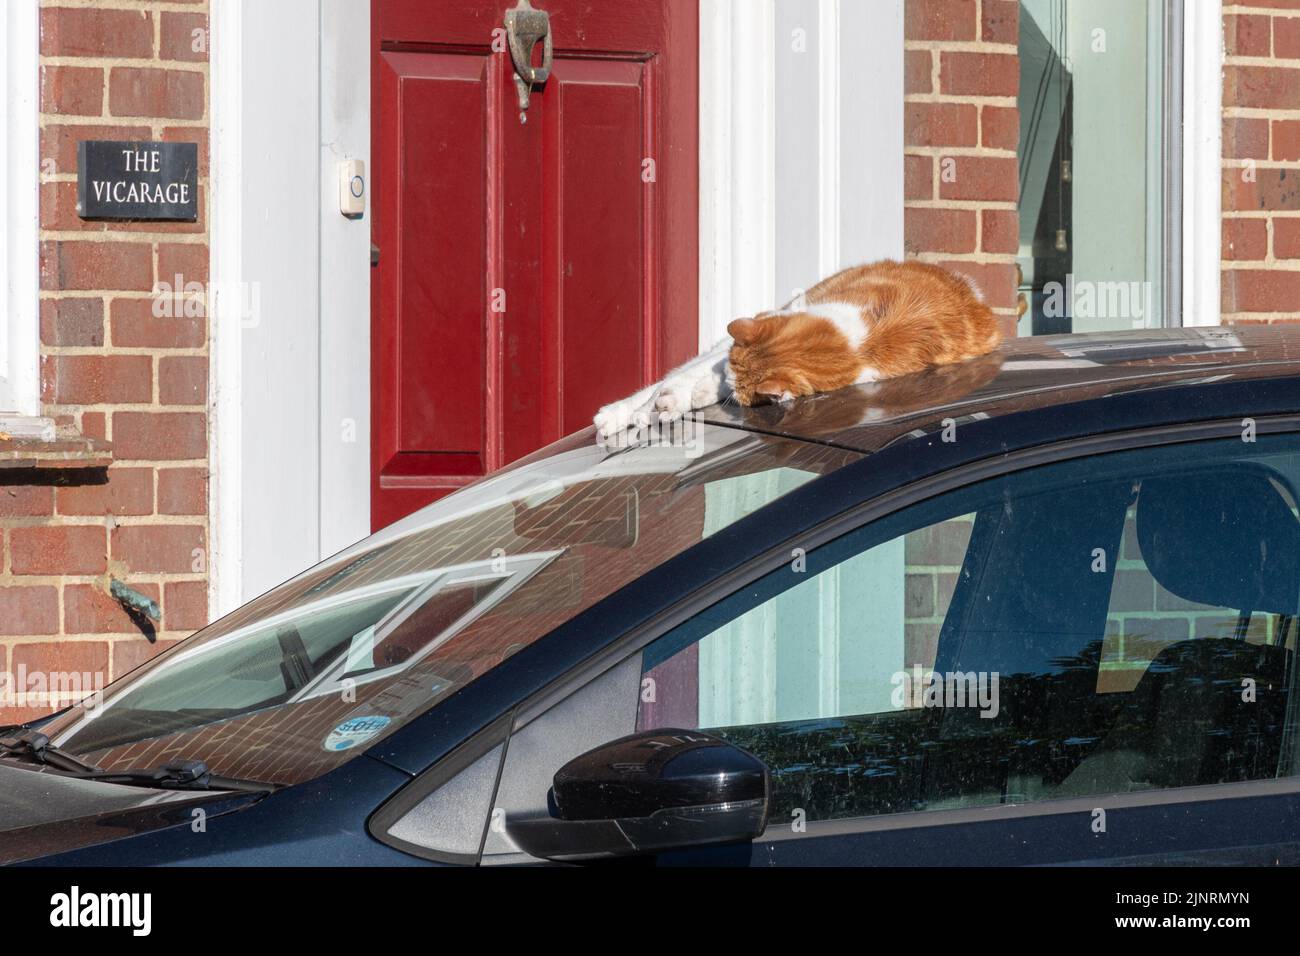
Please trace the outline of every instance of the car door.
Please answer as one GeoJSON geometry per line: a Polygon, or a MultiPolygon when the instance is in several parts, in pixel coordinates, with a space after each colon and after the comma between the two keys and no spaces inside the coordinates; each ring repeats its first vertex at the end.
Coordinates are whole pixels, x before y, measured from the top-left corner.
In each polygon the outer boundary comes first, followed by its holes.
{"type": "Polygon", "coordinates": [[[758,755],[771,769],[773,786],[767,831],[751,845],[682,850],[658,855],[659,863],[844,864],[918,865],[1177,862],[1300,862],[1300,835],[1290,823],[1300,809],[1297,757],[1296,621],[1300,595],[1300,437],[1281,434],[1170,444],[1069,460],[991,478],[920,502],[809,551],[793,548],[790,562],[662,635],[522,727],[508,741],[482,860],[520,862],[509,835],[510,814],[544,812],[551,773],[575,754],[636,729],[703,729],[758,755]]]}

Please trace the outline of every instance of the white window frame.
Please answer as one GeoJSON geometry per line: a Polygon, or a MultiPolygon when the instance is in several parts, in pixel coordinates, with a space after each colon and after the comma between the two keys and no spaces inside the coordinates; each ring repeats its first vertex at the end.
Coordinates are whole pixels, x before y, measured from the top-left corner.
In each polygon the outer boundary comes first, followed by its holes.
{"type": "Polygon", "coordinates": [[[0,307],[0,426],[0,430],[15,434],[43,434],[44,428],[36,421],[29,430],[20,419],[39,415],[39,371],[39,0],[9,0],[0,6],[0,184],[0,307]]]}
{"type": "Polygon", "coordinates": [[[1222,77],[1224,54],[1222,0],[1192,0],[1182,5],[1183,74],[1182,79],[1182,178],[1181,215],[1182,236],[1181,317],[1183,326],[1221,325],[1221,235],[1222,77]]]}

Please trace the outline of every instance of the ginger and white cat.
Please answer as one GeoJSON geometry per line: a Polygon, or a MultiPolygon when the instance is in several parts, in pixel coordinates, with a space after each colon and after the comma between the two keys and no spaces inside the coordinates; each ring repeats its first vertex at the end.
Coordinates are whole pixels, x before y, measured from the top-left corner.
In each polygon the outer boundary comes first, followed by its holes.
{"type": "Polygon", "coordinates": [[[743,405],[790,401],[794,398],[913,373],[934,366],[959,362],[993,351],[1003,338],[998,320],[967,279],[938,266],[915,261],[884,261],[845,269],[819,283],[781,309],[731,321],[726,340],[670,373],[664,380],[601,409],[594,420],[599,435],[609,438],[628,428],[675,420],[686,412],[732,398],[743,405]]]}

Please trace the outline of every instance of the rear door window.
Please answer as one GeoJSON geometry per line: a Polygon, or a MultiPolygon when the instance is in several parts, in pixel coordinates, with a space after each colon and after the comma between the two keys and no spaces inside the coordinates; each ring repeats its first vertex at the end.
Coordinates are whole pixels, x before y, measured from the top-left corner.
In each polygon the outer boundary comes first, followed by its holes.
{"type": "Polygon", "coordinates": [[[709,730],[760,756],[774,772],[774,823],[1027,802],[1085,795],[1249,781],[1290,775],[1296,770],[1295,617],[1300,599],[1300,443],[1295,436],[1261,436],[1257,442],[1230,440],[1164,446],[1039,467],[958,490],[891,516],[806,555],[795,549],[787,565],[646,648],[637,725],[709,730]]]}

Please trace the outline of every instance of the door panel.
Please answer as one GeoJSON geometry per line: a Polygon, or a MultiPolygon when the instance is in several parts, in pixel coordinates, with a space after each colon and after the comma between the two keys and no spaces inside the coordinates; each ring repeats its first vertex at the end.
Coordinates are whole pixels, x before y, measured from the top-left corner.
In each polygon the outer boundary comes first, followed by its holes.
{"type": "Polygon", "coordinates": [[[538,2],[549,13],[554,55],[551,80],[535,90],[522,118],[501,28],[506,0],[431,5],[420,0],[373,0],[373,232],[379,252],[372,317],[372,525],[377,528],[588,423],[597,406],[638,389],[697,351],[697,10],[695,0],[661,0],[595,7],[577,0],[538,2]]]}
{"type": "Polygon", "coordinates": [[[647,347],[654,334],[645,324],[651,312],[646,303],[647,259],[640,252],[647,247],[645,204],[648,193],[641,179],[642,159],[650,154],[645,134],[645,66],[634,62],[569,60],[557,65],[555,78],[561,107],[548,118],[549,146],[546,159],[557,202],[560,339],[563,343],[561,431],[570,432],[589,424],[592,411],[610,396],[627,395],[653,378],[655,362],[647,347]]]}
{"type": "Polygon", "coordinates": [[[485,61],[483,57],[409,53],[384,54],[385,65],[392,70],[400,111],[398,150],[403,162],[396,216],[400,283],[392,351],[396,413],[388,424],[389,453],[404,457],[432,453],[484,460],[484,321],[477,303],[483,296],[487,200],[484,172],[486,156],[483,135],[465,135],[465,130],[483,130],[486,124],[485,61]],[[456,344],[454,351],[441,346],[448,339],[456,344]]]}

